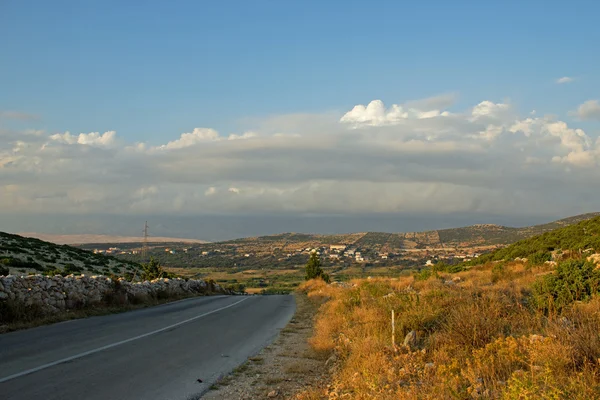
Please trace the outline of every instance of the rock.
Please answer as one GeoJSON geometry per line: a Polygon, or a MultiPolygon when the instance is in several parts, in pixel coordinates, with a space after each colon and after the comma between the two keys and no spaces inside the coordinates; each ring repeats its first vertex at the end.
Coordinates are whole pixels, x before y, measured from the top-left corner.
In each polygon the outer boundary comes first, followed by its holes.
{"type": "Polygon", "coordinates": [[[411,349],[415,348],[417,344],[417,336],[416,331],[412,330],[406,335],[404,340],[403,345],[411,349]]]}
{"type": "MultiPolygon", "coordinates": [[[[106,293],[113,293],[115,289],[113,281],[109,278],[102,276],[77,276],[71,275],[64,277],[59,275],[51,277],[39,275],[33,275],[24,277],[9,276],[0,278],[0,299],[10,298],[30,305],[39,305],[46,311],[50,313],[65,309],[73,308],[101,302],[106,293]]],[[[142,297],[155,295],[159,291],[166,291],[171,295],[183,295],[193,293],[202,293],[206,291],[207,285],[205,281],[195,280],[169,279],[165,278],[152,281],[131,283],[119,278],[121,294],[125,299],[134,296],[142,297]]],[[[215,285],[215,289],[225,292],[220,286],[215,285]]]]}
{"type": "Polygon", "coordinates": [[[274,398],[278,396],[278,392],[274,390],[272,391],[270,391],[267,395],[268,398],[274,398]]]}
{"type": "Polygon", "coordinates": [[[335,363],[337,360],[337,356],[334,354],[328,358],[325,364],[325,366],[329,366],[335,364],[335,363]]]}
{"type": "Polygon", "coordinates": [[[546,338],[545,337],[541,335],[533,334],[534,335],[530,335],[529,339],[531,344],[542,341],[546,338]]]}

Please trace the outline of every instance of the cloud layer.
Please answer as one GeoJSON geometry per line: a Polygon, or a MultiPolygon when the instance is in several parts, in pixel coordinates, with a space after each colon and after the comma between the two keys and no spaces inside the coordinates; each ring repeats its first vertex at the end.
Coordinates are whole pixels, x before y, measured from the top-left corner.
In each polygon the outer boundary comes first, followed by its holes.
{"type": "MultiPolygon", "coordinates": [[[[559,214],[565,215],[587,209],[599,209],[600,181],[600,142],[597,137],[551,116],[522,116],[509,104],[484,100],[463,111],[447,111],[454,101],[453,94],[388,106],[378,99],[340,114],[303,114],[283,115],[263,120],[251,131],[223,135],[214,129],[199,127],[154,147],[146,143],[129,143],[113,131],[72,134],[0,130],[0,207],[9,212],[138,214],[147,213],[199,214],[204,213],[325,213],[329,214],[374,213],[418,213],[559,214]]],[[[582,119],[600,119],[600,105],[592,100],[581,105],[576,113],[582,119]]]]}

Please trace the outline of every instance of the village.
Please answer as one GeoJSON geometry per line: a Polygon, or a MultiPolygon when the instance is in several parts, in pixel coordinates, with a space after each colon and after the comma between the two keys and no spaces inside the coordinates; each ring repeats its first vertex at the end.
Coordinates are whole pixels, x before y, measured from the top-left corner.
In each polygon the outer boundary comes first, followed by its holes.
{"type": "MultiPolygon", "coordinates": [[[[325,265],[348,264],[390,266],[399,264],[414,267],[427,267],[439,261],[454,263],[470,260],[479,256],[493,246],[461,248],[425,248],[397,249],[393,251],[382,251],[370,246],[357,246],[353,244],[325,244],[313,243],[305,248],[302,243],[279,246],[262,246],[257,243],[232,243],[223,243],[191,245],[187,243],[151,244],[148,250],[148,255],[156,258],[166,265],[181,267],[204,266],[224,267],[227,259],[231,261],[230,266],[237,267],[247,265],[255,267],[260,265],[262,261],[270,266],[279,262],[282,267],[301,264],[308,258],[311,253],[317,253],[325,265]]],[[[143,249],[139,242],[119,246],[108,245],[82,246],[96,254],[112,255],[134,261],[142,261],[143,249]]]]}

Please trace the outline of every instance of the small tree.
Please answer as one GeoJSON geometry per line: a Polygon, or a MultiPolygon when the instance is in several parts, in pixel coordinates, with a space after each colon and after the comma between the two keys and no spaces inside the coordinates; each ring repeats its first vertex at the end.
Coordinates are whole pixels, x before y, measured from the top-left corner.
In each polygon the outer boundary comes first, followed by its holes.
{"type": "Polygon", "coordinates": [[[312,252],[306,266],[306,272],[305,279],[307,280],[319,278],[323,279],[326,283],[330,283],[330,278],[328,274],[325,273],[321,267],[321,261],[319,256],[316,252],[312,252]]]}
{"type": "Polygon", "coordinates": [[[152,256],[150,260],[147,264],[142,264],[143,269],[142,278],[144,280],[152,280],[166,277],[167,275],[166,273],[156,260],[152,256]]]}

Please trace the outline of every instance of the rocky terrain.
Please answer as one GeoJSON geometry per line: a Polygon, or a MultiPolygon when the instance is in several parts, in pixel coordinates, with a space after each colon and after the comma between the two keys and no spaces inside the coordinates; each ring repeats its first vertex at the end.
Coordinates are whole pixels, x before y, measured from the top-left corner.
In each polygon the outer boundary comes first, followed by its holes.
{"type": "Polygon", "coordinates": [[[138,263],[100,254],[65,245],[58,245],[33,238],[0,232],[0,267],[8,268],[10,274],[17,275],[33,273],[46,273],[57,272],[94,274],[99,275],[123,275],[127,273],[134,274],[141,269],[138,263]]]}

